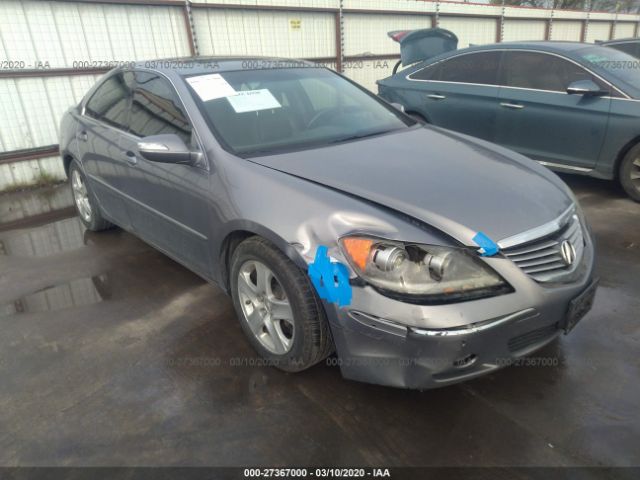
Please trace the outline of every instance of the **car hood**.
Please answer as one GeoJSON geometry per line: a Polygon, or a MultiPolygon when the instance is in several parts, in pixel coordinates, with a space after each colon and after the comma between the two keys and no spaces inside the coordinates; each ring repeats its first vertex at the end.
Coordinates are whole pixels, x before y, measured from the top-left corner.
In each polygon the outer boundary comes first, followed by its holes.
{"type": "Polygon", "coordinates": [[[475,245],[471,240],[479,230],[496,241],[518,234],[556,219],[569,207],[573,200],[561,180],[553,174],[533,161],[506,149],[456,133],[432,127],[405,130],[317,149],[252,158],[251,161],[356,196],[414,217],[446,233],[466,245],[475,245]]]}

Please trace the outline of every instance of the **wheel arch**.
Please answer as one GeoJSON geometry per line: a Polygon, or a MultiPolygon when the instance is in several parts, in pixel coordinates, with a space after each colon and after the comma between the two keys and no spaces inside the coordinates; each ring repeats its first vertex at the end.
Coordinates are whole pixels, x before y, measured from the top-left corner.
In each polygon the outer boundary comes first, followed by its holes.
{"type": "Polygon", "coordinates": [[[640,144],[640,135],[637,135],[623,146],[620,150],[615,160],[613,174],[615,179],[618,181],[620,180],[620,169],[622,162],[629,151],[636,146],[640,144]]]}
{"type": "Polygon", "coordinates": [[[220,244],[217,254],[219,283],[229,294],[230,288],[230,275],[231,259],[235,250],[240,243],[250,237],[257,236],[264,238],[270,242],[281,251],[297,266],[303,270],[306,270],[307,264],[299,252],[292,243],[288,242],[281,236],[270,229],[260,224],[249,221],[238,221],[229,225],[220,244]]]}
{"type": "Polygon", "coordinates": [[[69,177],[69,171],[71,162],[76,159],[68,152],[63,152],[62,155],[63,165],[66,176],[69,177]]]}

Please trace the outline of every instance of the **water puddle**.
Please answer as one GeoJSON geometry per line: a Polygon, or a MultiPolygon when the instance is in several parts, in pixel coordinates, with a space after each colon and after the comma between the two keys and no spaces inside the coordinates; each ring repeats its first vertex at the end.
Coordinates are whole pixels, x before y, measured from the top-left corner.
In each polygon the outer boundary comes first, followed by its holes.
{"type": "Polygon", "coordinates": [[[29,313],[40,313],[67,309],[96,304],[111,297],[107,274],[102,274],[92,277],[75,279],[70,282],[46,288],[0,306],[0,318],[15,315],[29,313]]]}
{"type": "Polygon", "coordinates": [[[50,218],[59,217],[64,211],[68,217],[73,211],[73,199],[69,185],[57,185],[57,186],[42,188],[30,191],[0,194],[0,230],[9,225],[25,223],[30,224],[50,218]]]}
{"type": "Polygon", "coordinates": [[[85,229],[78,217],[74,217],[23,230],[11,230],[0,234],[0,255],[24,257],[43,257],[61,253],[80,248],[85,245],[85,229]]]}

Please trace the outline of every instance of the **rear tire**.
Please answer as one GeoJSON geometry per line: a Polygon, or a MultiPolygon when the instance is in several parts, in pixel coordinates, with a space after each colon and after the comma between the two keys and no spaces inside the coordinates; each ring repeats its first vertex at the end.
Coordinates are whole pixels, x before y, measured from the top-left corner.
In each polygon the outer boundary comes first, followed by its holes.
{"type": "Polygon", "coordinates": [[[255,236],[241,242],[233,252],[230,268],[230,288],[234,306],[244,332],[254,349],[273,366],[285,371],[294,372],[304,370],[325,359],[333,350],[333,344],[324,310],[307,275],[279,250],[265,239],[255,236]]]}
{"type": "Polygon", "coordinates": [[[630,198],[637,202],[640,202],[640,143],[631,148],[622,161],[620,166],[619,175],[620,182],[625,191],[630,198]]]}
{"type": "Polygon", "coordinates": [[[86,228],[91,231],[99,231],[111,228],[114,225],[102,216],[99,206],[87,182],[85,176],[76,160],[73,160],[69,167],[69,180],[76,210],[81,221],[86,228]]]}

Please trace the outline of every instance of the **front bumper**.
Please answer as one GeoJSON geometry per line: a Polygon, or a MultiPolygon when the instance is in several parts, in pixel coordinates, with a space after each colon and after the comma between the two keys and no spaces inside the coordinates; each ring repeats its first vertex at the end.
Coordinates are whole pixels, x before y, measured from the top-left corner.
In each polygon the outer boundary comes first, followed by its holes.
{"type": "Polygon", "coordinates": [[[591,285],[594,265],[593,245],[589,237],[585,251],[580,279],[574,283],[549,286],[537,283],[506,258],[496,258],[487,260],[515,289],[514,293],[479,300],[446,305],[424,306],[411,305],[384,297],[370,287],[354,287],[351,306],[340,308],[332,304],[325,304],[337,352],[337,362],[345,378],[371,383],[404,388],[425,389],[441,387],[483,375],[509,365],[516,359],[534,352],[559,336],[571,301],[591,285]]]}

